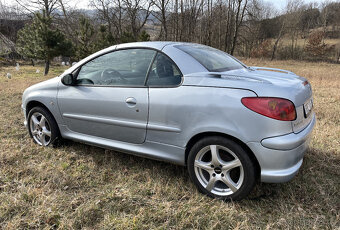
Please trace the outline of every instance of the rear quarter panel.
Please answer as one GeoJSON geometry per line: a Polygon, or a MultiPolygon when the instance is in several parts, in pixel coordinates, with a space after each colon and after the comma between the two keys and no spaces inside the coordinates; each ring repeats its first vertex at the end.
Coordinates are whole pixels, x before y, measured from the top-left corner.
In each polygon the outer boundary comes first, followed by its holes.
{"type": "Polygon", "coordinates": [[[252,97],[257,95],[250,90],[229,88],[208,87],[186,86],[182,86],[175,88],[149,88],[149,119],[147,131],[147,141],[150,141],[185,147],[190,139],[197,134],[205,132],[218,132],[230,135],[237,138],[245,143],[250,142],[259,142],[265,137],[282,135],[292,132],[291,122],[283,121],[279,121],[262,116],[246,108],[241,102],[241,97],[252,97]]]}

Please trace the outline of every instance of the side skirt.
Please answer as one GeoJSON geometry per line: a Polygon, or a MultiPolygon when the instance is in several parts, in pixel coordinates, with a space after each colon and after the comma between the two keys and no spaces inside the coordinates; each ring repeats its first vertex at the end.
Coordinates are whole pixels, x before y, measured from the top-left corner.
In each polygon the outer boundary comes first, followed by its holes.
{"type": "Polygon", "coordinates": [[[104,148],[111,149],[134,155],[156,160],[158,160],[180,165],[185,165],[185,148],[183,148],[176,146],[155,142],[146,141],[142,144],[135,144],[118,141],[83,134],[71,131],[64,125],[59,125],[60,132],[63,138],[99,147],[104,148]]]}

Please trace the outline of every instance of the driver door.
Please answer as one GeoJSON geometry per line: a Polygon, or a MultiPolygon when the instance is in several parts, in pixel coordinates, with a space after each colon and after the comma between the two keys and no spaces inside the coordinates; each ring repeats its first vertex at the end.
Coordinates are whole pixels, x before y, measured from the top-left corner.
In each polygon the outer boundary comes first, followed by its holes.
{"type": "Polygon", "coordinates": [[[147,49],[126,49],[116,51],[102,55],[93,59],[85,64],[75,71],[74,75],[76,84],[75,86],[68,86],[61,84],[58,91],[58,105],[64,121],[68,129],[74,132],[114,140],[138,144],[143,143],[145,139],[148,114],[148,89],[144,84],[149,67],[156,51],[147,49]]]}

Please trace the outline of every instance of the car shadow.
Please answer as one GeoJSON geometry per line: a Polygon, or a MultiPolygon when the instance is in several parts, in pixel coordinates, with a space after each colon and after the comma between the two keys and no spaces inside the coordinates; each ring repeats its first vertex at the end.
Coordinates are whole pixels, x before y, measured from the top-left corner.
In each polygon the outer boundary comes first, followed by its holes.
{"type": "MultiPolygon", "coordinates": [[[[142,170],[156,171],[160,178],[176,177],[176,179],[181,185],[186,190],[194,189],[193,184],[190,180],[186,167],[169,163],[146,158],[113,150],[110,150],[68,140],[63,140],[55,147],[60,147],[69,148],[78,155],[82,157],[89,158],[100,168],[105,167],[112,167],[106,162],[113,162],[118,163],[119,167],[117,170],[127,170],[126,165],[130,167],[139,168],[142,170]]],[[[265,200],[282,199],[282,195],[283,191],[289,190],[290,193],[299,193],[299,187],[294,188],[294,184],[298,184],[301,179],[299,174],[290,182],[278,184],[273,184],[258,182],[251,193],[242,201],[251,201],[256,202],[265,200]]],[[[301,169],[304,170],[304,164],[301,169]]],[[[152,179],[157,180],[157,177],[152,179]]]]}

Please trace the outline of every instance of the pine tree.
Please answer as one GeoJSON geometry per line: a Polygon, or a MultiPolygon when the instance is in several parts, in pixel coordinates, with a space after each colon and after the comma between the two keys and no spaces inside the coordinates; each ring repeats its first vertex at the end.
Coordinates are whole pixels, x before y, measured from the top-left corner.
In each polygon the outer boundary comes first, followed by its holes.
{"type": "Polygon", "coordinates": [[[116,41],[112,34],[107,28],[108,27],[104,25],[100,25],[99,30],[99,38],[97,39],[96,46],[96,50],[100,50],[108,47],[112,45],[116,44],[116,41]]]}
{"type": "Polygon", "coordinates": [[[24,56],[28,58],[33,58],[40,59],[45,61],[45,69],[44,74],[47,75],[49,71],[50,61],[55,57],[61,55],[67,56],[71,56],[73,50],[72,47],[72,43],[66,40],[65,35],[59,30],[53,28],[52,23],[52,19],[43,12],[43,14],[37,13],[34,17],[32,24],[26,24],[24,28],[18,32],[18,49],[20,53],[24,56]]]}
{"type": "Polygon", "coordinates": [[[150,36],[144,29],[139,35],[139,36],[138,40],[141,41],[150,41],[150,36]]]}
{"type": "Polygon", "coordinates": [[[76,56],[78,59],[82,59],[88,56],[94,52],[95,46],[93,42],[93,38],[95,33],[94,27],[93,26],[87,18],[83,16],[81,16],[79,21],[80,27],[78,31],[76,32],[78,40],[78,42],[76,46],[76,56]]]}

